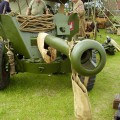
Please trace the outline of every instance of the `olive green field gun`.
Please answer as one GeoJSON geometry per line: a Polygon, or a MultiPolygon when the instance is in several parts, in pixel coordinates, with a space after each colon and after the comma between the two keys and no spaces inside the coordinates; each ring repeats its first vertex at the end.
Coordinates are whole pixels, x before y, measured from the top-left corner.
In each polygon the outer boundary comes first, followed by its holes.
{"type": "Polygon", "coordinates": [[[21,31],[19,28],[20,24],[17,20],[17,16],[5,15],[0,15],[0,37],[1,35],[0,42],[0,89],[3,89],[8,86],[11,74],[17,74],[15,73],[26,72],[42,74],[50,74],[54,73],[61,74],[70,73],[71,71],[71,67],[76,70],[79,74],[82,82],[84,82],[84,78],[85,76],[89,76],[89,81],[87,87],[89,91],[93,88],[96,76],[104,67],[106,62],[106,54],[104,49],[102,45],[96,41],[95,40],[87,39],[80,40],[78,39],[74,39],[74,43],[72,47],[72,49],[69,45],[72,41],[72,39],[79,29],[79,22],[76,14],[72,14],[71,16],[67,16],[61,13],[56,13],[58,14],[53,15],[53,22],[55,26],[55,28],[46,32],[33,32],[21,31]],[[40,52],[38,48],[37,42],[38,34],[41,36],[45,36],[44,41],[46,45],[56,49],[57,51],[57,56],[55,60],[50,63],[46,63],[43,59],[40,52]],[[12,73],[11,73],[11,69],[12,69],[12,73]]]}

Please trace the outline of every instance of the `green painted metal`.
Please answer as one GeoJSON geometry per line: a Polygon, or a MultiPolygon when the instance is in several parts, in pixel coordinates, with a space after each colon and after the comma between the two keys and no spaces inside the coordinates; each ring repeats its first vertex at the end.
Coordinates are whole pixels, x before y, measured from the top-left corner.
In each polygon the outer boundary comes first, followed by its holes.
{"type": "Polygon", "coordinates": [[[68,56],[69,54],[69,47],[66,41],[62,39],[51,35],[47,35],[45,39],[45,43],[46,43],[50,46],[54,48],[68,56]]]}
{"type": "Polygon", "coordinates": [[[42,73],[46,74],[51,73],[55,73],[60,72],[60,63],[58,62],[49,64],[43,63],[32,63],[24,61],[23,60],[24,71],[33,73],[37,73],[41,74],[39,73],[44,74],[42,73]]]}
{"type": "Polygon", "coordinates": [[[51,63],[48,64],[44,62],[40,62],[36,63],[38,62],[34,63],[36,62],[31,62],[28,60],[17,60],[17,65],[16,67],[17,71],[21,72],[25,72],[36,73],[43,74],[58,73],[67,73],[71,72],[71,68],[70,61],[67,57],[67,59],[59,61],[55,61],[51,63]]]}
{"type": "Polygon", "coordinates": [[[79,32],[79,19],[77,13],[73,13],[75,14],[71,14],[69,17],[68,23],[70,27],[70,34],[68,36],[68,40],[71,41],[72,37],[79,32]]]}
{"type": "MultiPolygon", "coordinates": [[[[70,60],[68,59],[63,60],[61,57],[60,60],[57,61],[57,60],[50,64],[46,64],[43,60],[39,51],[37,47],[37,43],[36,38],[37,40],[38,33],[21,32],[19,29],[19,25],[20,25],[16,19],[16,17],[14,17],[7,15],[0,15],[0,21],[1,23],[0,32],[1,30],[0,35],[4,38],[9,39],[13,46],[15,55],[16,67],[17,72],[26,72],[43,73],[41,74],[48,73],[57,73],[55,72],[64,73],[69,72],[71,71],[70,67],[70,60]],[[20,60],[17,56],[17,54],[25,56],[21,59],[20,60]],[[1,34],[4,33],[5,35],[1,34]],[[67,67],[63,66],[66,65],[67,67]],[[40,62],[35,62],[38,61],[40,62]],[[11,24],[8,24],[9,23],[11,24]],[[43,69],[45,70],[42,70],[43,69]]],[[[56,43],[56,49],[59,48],[58,51],[61,49],[63,52],[66,48],[67,50],[65,54],[66,54],[69,52],[67,47],[68,47],[66,43],[63,39],[61,40],[60,41],[58,37],[58,43],[56,43]],[[63,47],[60,47],[59,44],[62,44],[63,47]]],[[[64,22],[66,25],[68,21],[67,20],[69,19],[64,16],[64,22]]],[[[50,34],[55,34],[54,32],[50,32],[50,34]]],[[[67,27],[69,27],[68,24],[67,27]]],[[[53,39],[52,37],[51,39],[53,39]]]]}
{"type": "Polygon", "coordinates": [[[91,76],[96,74],[100,72],[103,68],[105,66],[106,60],[106,54],[104,49],[102,45],[96,41],[88,39],[78,42],[73,48],[69,57],[69,46],[66,41],[65,41],[62,39],[49,35],[48,34],[45,38],[45,43],[46,43],[51,46],[55,48],[59,51],[63,53],[70,58],[72,66],[79,74],[87,76],[91,76]],[[91,49],[93,49],[97,50],[100,56],[100,60],[97,66],[94,66],[94,65],[91,60],[91,56],[88,56],[89,54],[86,56],[84,56],[88,58],[86,60],[83,57],[84,53],[86,54],[85,52],[87,51],[88,54],[89,50],[91,53],[91,49]],[[83,58],[85,61],[83,63],[82,60],[83,58]]]}
{"type": "Polygon", "coordinates": [[[82,41],[81,41],[77,44],[74,46],[74,48],[71,53],[71,63],[74,69],[79,72],[80,70],[80,74],[85,75],[91,76],[96,74],[100,72],[103,68],[105,66],[106,60],[106,53],[104,48],[101,44],[96,41],[87,39],[86,39],[82,41]],[[91,59],[93,58],[87,59],[89,60],[83,63],[82,62],[82,57],[86,50],[87,52],[87,50],[91,51],[92,49],[96,50],[99,54],[100,58],[99,62],[97,66],[94,66],[94,64],[91,64],[91,59]]]}
{"type": "Polygon", "coordinates": [[[70,28],[68,24],[68,21],[69,17],[61,13],[58,13],[54,15],[54,22],[56,26],[57,35],[70,35],[70,28]]]}
{"type": "MultiPolygon", "coordinates": [[[[0,21],[3,27],[5,33],[7,37],[8,40],[9,38],[10,42],[12,42],[13,47],[16,54],[18,53],[22,55],[26,58],[40,58],[41,56],[38,50],[37,46],[33,46],[31,43],[31,39],[36,38],[37,38],[37,35],[39,34],[35,33],[23,32],[19,30],[19,25],[20,25],[16,19],[16,17],[12,17],[8,15],[0,15],[0,21]]],[[[1,34],[3,30],[1,29],[2,30],[1,32],[1,34]]]]}
{"type": "Polygon", "coordinates": [[[14,49],[15,47],[16,52],[20,51],[18,52],[22,54],[24,51],[24,55],[26,55],[26,57],[29,57],[29,55],[23,42],[22,43],[22,39],[19,33],[19,31],[16,27],[13,21],[11,16],[5,15],[0,15],[0,20],[3,27],[5,33],[7,37],[7,39],[9,39],[13,44],[14,49]]]}

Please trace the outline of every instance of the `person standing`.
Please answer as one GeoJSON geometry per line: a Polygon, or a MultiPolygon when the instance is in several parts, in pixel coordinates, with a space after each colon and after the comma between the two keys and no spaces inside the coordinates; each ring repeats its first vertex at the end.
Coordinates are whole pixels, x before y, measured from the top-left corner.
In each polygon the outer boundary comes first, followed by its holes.
{"type": "Polygon", "coordinates": [[[31,0],[31,1],[27,9],[26,14],[27,15],[34,15],[34,16],[38,15],[42,15],[44,12],[45,10],[45,14],[48,14],[48,10],[46,4],[43,0],[31,0]]]}
{"type": "Polygon", "coordinates": [[[12,11],[11,10],[9,3],[9,0],[3,0],[0,4],[0,14],[6,14],[12,11]]]}
{"type": "Polygon", "coordinates": [[[73,13],[77,13],[79,18],[79,35],[83,37],[85,37],[86,36],[85,31],[85,11],[83,2],[80,0],[72,0],[73,4],[73,13]]]}

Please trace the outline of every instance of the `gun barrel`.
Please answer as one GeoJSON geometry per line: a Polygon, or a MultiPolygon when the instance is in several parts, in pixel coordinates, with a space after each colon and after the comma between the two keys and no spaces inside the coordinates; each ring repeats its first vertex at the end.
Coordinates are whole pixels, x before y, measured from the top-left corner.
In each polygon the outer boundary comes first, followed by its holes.
{"type": "Polygon", "coordinates": [[[70,48],[67,42],[67,41],[57,37],[50,35],[46,33],[39,33],[38,37],[41,39],[41,38],[45,40],[43,41],[50,46],[56,49],[64,54],[69,57],[71,62],[72,68],[76,70],[76,72],[77,72],[82,75],[86,76],[90,76],[94,75],[98,73],[104,68],[106,61],[106,54],[104,49],[102,45],[98,42],[93,40],[88,39],[82,40],[84,41],[79,41],[78,43],[74,45],[71,51],[70,52],[70,48]],[[94,64],[92,60],[92,50],[93,50],[97,51],[98,55],[99,53],[100,59],[97,65],[94,64]]]}
{"type": "Polygon", "coordinates": [[[52,47],[56,49],[67,56],[69,56],[69,47],[66,41],[62,39],[51,35],[47,35],[45,39],[45,43],[52,47]]]}

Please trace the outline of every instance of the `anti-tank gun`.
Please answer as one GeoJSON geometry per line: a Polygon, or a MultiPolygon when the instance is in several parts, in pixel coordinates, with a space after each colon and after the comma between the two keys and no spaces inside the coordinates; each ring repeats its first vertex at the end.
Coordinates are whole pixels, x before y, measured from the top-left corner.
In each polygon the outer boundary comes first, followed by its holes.
{"type": "Polygon", "coordinates": [[[57,73],[67,73],[71,72],[71,63],[74,70],[75,69],[79,74],[82,82],[84,82],[84,76],[88,76],[88,81],[87,85],[86,85],[89,90],[92,89],[93,85],[94,85],[95,79],[96,74],[100,72],[103,68],[105,64],[106,60],[106,56],[105,51],[101,44],[96,41],[88,39],[85,39],[81,41],[79,40],[73,40],[72,42],[72,38],[78,31],[78,26],[79,22],[76,14],[70,15],[72,16],[67,16],[61,13],[59,13],[54,15],[53,20],[54,25],[55,23],[55,28],[52,30],[45,32],[47,33],[40,32],[38,36],[38,32],[34,32],[22,31],[19,29],[20,25],[21,24],[17,21],[16,16],[14,17],[10,15],[0,15],[0,34],[1,38],[0,43],[0,75],[1,73],[0,80],[0,89],[2,89],[6,87],[9,83],[10,74],[13,74],[21,72],[29,72],[42,74],[57,73]],[[44,41],[46,45],[56,49],[58,51],[56,59],[50,63],[45,63],[38,48],[37,42],[37,38],[40,36],[44,36],[44,41]],[[72,43],[73,41],[75,42],[71,45],[68,43],[72,43]]]}

